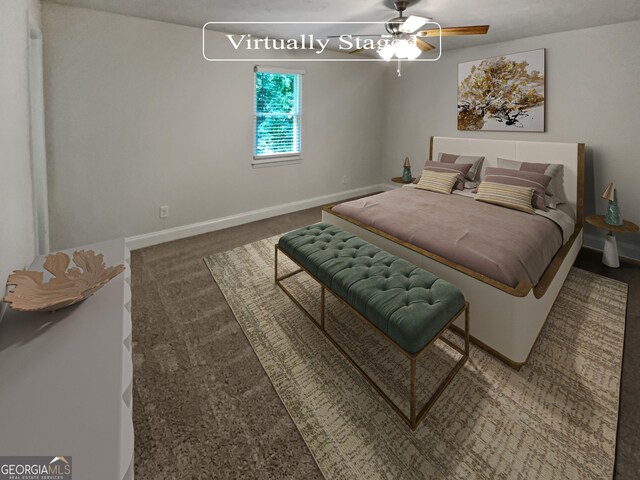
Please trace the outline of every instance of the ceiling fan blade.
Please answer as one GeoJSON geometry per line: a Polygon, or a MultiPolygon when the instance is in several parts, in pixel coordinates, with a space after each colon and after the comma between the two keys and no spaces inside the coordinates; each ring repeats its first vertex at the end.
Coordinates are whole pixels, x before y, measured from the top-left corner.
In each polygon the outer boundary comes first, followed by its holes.
{"type": "Polygon", "coordinates": [[[356,54],[361,52],[367,49],[363,48],[360,48],[358,49],[353,50],[347,53],[351,54],[356,54]]]}
{"type": "Polygon", "coordinates": [[[399,30],[404,33],[413,33],[421,27],[426,23],[431,20],[430,18],[412,15],[411,15],[399,26],[399,30]]]}
{"type": "Polygon", "coordinates": [[[416,45],[422,52],[427,52],[436,48],[432,45],[418,38],[415,39],[416,45]]]}
{"type": "MultiPolygon", "coordinates": [[[[473,35],[479,35],[486,34],[489,28],[489,25],[478,25],[474,26],[448,27],[441,29],[441,36],[450,36],[473,35]]],[[[417,32],[417,35],[422,37],[435,36],[440,36],[440,29],[428,29],[417,32]]]]}

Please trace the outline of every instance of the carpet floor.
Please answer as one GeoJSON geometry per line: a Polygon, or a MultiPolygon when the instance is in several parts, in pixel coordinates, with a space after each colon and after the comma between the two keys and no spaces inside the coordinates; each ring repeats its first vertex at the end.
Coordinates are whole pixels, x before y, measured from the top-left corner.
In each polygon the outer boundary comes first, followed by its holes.
{"type": "MultiPolygon", "coordinates": [[[[147,248],[132,252],[133,328],[135,367],[134,395],[135,455],[135,474],[137,479],[228,478],[267,478],[322,479],[322,474],[270,382],[225,300],[202,260],[206,255],[227,250],[305,225],[320,221],[320,208],[315,208],[147,248]],[[207,394],[212,390],[218,393],[213,401],[207,394]],[[193,357],[201,364],[194,367],[193,357]]],[[[630,286],[617,447],[616,479],[635,479],[640,468],[640,350],[628,346],[640,343],[640,268],[627,264],[616,270],[602,268],[598,254],[583,249],[576,265],[628,282],[630,286]]]]}
{"type": "MultiPolygon", "coordinates": [[[[628,285],[574,268],[565,284],[526,365],[518,373],[478,348],[473,347],[468,361],[415,432],[411,431],[286,295],[273,283],[274,237],[205,258],[206,263],[327,480],[342,479],[508,479],[601,479],[613,476],[620,376],[628,285]]],[[[329,296],[327,325],[332,335],[407,414],[408,368],[407,360],[338,301],[329,296]]],[[[424,402],[457,361],[460,353],[438,342],[418,362],[418,389],[424,402]]],[[[286,279],[287,286],[309,311],[319,313],[319,287],[307,274],[286,279]]],[[[291,261],[283,258],[281,274],[298,269],[291,261]]],[[[449,340],[460,340],[451,332],[449,340]]]]}

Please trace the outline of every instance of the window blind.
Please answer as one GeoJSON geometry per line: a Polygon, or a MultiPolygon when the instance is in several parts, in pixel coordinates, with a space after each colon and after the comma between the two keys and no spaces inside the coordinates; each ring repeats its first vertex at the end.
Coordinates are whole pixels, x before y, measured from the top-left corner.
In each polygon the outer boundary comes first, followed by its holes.
{"type": "Polygon", "coordinates": [[[254,159],[258,160],[262,159],[279,158],[288,159],[301,157],[301,92],[302,74],[297,71],[289,71],[281,69],[275,69],[268,71],[262,67],[255,67],[255,99],[254,124],[255,132],[254,159]]]}

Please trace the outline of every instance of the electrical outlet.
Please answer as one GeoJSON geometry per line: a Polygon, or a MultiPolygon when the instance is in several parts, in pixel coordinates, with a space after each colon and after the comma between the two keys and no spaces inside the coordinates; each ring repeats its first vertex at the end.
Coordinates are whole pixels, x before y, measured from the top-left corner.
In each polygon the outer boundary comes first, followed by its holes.
{"type": "Polygon", "coordinates": [[[345,185],[347,184],[348,179],[347,175],[344,175],[342,178],[342,184],[345,185]]]}
{"type": "Polygon", "coordinates": [[[165,205],[160,207],[160,218],[168,218],[169,214],[169,206],[165,205]]]}

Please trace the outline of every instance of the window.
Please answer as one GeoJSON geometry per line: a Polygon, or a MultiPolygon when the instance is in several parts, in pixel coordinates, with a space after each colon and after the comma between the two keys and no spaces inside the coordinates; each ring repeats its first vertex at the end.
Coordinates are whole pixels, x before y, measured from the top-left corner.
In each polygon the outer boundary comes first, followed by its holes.
{"type": "Polygon", "coordinates": [[[301,98],[302,72],[298,71],[256,66],[255,71],[255,129],[254,164],[264,164],[301,159],[301,98]]]}

